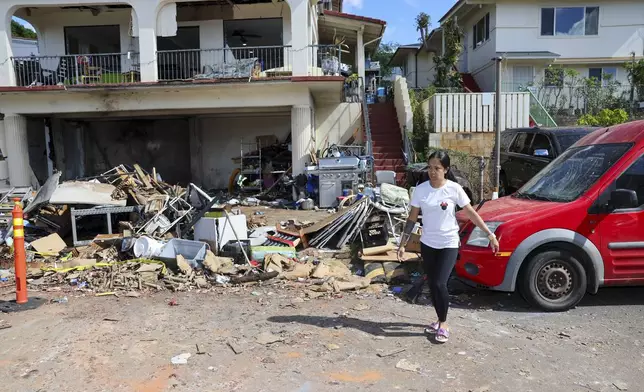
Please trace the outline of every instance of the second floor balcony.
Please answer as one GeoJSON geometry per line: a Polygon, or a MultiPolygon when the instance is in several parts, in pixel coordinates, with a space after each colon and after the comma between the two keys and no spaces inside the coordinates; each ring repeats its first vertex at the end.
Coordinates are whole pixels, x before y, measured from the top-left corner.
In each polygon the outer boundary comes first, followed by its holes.
{"type": "MultiPolygon", "coordinates": [[[[160,50],[156,52],[157,80],[161,82],[180,81],[200,81],[232,79],[260,80],[267,78],[285,78],[293,76],[293,51],[292,46],[254,46],[208,49],[186,49],[160,50]]],[[[37,55],[12,57],[16,86],[67,86],[132,84],[141,82],[141,65],[139,52],[65,55],[37,55]]],[[[340,76],[347,67],[342,61],[341,47],[333,45],[312,45],[306,48],[308,68],[306,74],[294,76],[340,76]]]]}

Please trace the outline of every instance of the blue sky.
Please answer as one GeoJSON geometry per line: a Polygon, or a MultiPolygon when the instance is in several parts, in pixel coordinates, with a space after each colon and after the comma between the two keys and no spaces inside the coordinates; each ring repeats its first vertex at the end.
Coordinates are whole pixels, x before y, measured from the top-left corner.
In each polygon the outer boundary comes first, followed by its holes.
{"type": "MultiPolygon", "coordinates": [[[[432,23],[432,27],[437,27],[439,18],[456,2],[454,0],[344,0],[344,12],[367,16],[387,21],[387,29],[385,35],[384,41],[388,42],[392,41],[401,44],[408,44],[418,42],[418,33],[415,29],[415,17],[421,12],[425,12],[430,15],[432,23]]],[[[22,24],[30,28],[32,28],[27,22],[16,19],[22,24]]]]}
{"type": "Polygon", "coordinates": [[[420,12],[424,12],[430,15],[432,27],[437,27],[439,19],[455,4],[456,0],[344,0],[343,12],[367,16],[387,21],[387,27],[384,40],[386,42],[392,41],[401,44],[409,44],[418,42],[419,38],[419,34],[415,28],[415,18],[420,12]]]}

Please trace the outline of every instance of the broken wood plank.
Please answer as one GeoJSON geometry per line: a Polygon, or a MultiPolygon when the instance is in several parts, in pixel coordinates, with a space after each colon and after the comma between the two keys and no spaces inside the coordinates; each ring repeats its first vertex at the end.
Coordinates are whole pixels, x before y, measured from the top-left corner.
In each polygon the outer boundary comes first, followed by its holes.
{"type": "Polygon", "coordinates": [[[387,254],[387,252],[394,250],[397,250],[395,246],[391,244],[386,244],[388,245],[379,246],[368,248],[364,248],[362,251],[362,255],[367,256],[369,256],[387,254]]]}
{"type": "MultiPolygon", "coordinates": [[[[364,255],[359,258],[363,261],[376,262],[398,261],[397,252],[395,251],[390,251],[383,255],[376,255],[366,256],[364,255]]],[[[406,261],[414,261],[420,259],[417,253],[405,252],[404,257],[406,261]]]]}
{"type": "Polygon", "coordinates": [[[151,183],[148,175],[144,173],[144,172],[138,164],[134,164],[133,166],[139,178],[143,183],[144,184],[146,189],[152,189],[153,187],[151,183]]]}

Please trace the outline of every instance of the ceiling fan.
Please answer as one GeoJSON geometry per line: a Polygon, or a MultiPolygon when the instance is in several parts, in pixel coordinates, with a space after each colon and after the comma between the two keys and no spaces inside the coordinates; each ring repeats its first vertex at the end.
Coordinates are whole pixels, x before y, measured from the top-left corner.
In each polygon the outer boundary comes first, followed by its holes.
{"type": "Polygon", "coordinates": [[[252,38],[261,38],[262,36],[257,34],[253,34],[251,33],[247,34],[246,35],[245,30],[241,29],[242,30],[234,30],[232,34],[232,36],[240,37],[240,40],[243,46],[247,46],[248,42],[247,37],[252,38]]]}

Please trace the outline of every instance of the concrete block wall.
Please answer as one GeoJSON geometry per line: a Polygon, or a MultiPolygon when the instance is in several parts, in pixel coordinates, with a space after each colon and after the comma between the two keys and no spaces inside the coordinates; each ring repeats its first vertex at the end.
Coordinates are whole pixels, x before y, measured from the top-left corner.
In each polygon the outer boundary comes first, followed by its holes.
{"type": "Polygon", "coordinates": [[[429,135],[429,147],[458,151],[464,153],[475,156],[479,156],[490,157],[493,151],[495,138],[494,133],[488,132],[483,133],[434,133],[429,135]]]}

